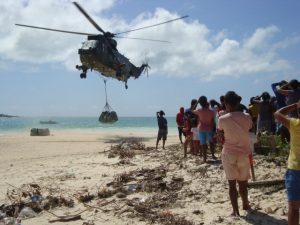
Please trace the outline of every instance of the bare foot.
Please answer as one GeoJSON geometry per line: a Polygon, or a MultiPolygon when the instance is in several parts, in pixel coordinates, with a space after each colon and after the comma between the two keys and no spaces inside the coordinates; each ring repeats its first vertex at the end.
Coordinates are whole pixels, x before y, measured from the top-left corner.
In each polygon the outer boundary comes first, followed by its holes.
{"type": "Polygon", "coordinates": [[[237,212],[233,212],[228,216],[233,217],[240,217],[239,213],[237,212]]]}
{"type": "Polygon", "coordinates": [[[243,210],[251,210],[251,205],[250,207],[249,203],[243,205],[243,210]]]}

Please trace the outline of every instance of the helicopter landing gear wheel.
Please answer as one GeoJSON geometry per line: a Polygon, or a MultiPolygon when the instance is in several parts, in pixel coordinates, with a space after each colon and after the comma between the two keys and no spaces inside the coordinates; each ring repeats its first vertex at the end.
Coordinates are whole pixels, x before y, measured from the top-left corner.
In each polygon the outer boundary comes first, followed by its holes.
{"type": "Polygon", "coordinates": [[[81,73],[80,76],[81,79],[85,79],[86,77],[86,73],[81,73]]]}

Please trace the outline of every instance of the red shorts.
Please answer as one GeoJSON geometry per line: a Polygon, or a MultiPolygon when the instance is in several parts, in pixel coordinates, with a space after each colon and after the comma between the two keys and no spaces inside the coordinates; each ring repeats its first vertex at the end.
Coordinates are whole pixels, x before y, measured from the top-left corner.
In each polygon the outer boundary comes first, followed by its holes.
{"type": "Polygon", "coordinates": [[[196,145],[198,145],[196,144],[200,145],[200,141],[198,140],[193,140],[193,144],[196,145]]]}

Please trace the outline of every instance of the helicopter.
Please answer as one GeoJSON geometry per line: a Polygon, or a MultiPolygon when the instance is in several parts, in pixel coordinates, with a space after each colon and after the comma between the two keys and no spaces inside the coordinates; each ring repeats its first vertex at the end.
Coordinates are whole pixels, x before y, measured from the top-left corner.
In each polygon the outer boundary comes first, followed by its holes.
{"type": "Polygon", "coordinates": [[[156,24],[118,33],[113,33],[104,31],[88,14],[77,2],[72,2],[75,6],[86,18],[101,34],[95,34],[71,31],[48,28],[44,27],[21,24],[14,24],[17,26],[39,29],[58,32],[82,35],[87,35],[87,40],[82,43],[82,47],[77,51],[80,57],[81,65],[76,65],[76,69],[81,70],[80,79],[86,79],[88,70],[94,70],[106,77],[110,77],[124,82],[126,90],[128,87],[127,82],[130,77],[137,79],[143,72],[147,72],[150,67],[147,62],[138,67],[131,63],[129,59],[127,58],[117,50],[117,41],[113,38],[126,38],[147,41],[151,41],[171,43],[168,41],[138,38],[122,37],[118,35],[152,27],[175,21],[188,17],[189,16],[184,16],[156,24]]]}

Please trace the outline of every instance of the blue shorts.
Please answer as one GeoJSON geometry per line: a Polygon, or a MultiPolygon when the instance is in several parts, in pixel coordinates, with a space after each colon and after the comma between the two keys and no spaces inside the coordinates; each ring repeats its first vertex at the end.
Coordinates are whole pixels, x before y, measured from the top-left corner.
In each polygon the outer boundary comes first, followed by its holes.
{"type": "Polygon", "coordinates": [[[199,136],[200,144],[203,145],[207,144],[207,142],[212,143],[213,141],[213,136],[211,131],[199,131],[199,136]]]}
{"type": "Polygon", "coordinates": [[[296,170],[288,169],[285,176],[285,184],[287,192],[288,200],[289,201],[300,201],[300,170],[296,170]]]}

